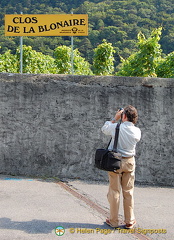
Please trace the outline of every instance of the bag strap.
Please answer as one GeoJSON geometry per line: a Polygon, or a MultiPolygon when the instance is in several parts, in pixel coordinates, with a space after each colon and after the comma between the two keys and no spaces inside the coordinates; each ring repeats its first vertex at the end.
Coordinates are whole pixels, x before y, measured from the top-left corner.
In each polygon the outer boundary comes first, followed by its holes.
{"type": "Polygon", "coordinates": [[[118,123],[116,127],[115,133],[115,137],[114,142],[113,151],[117,151],[117,147],[119,132],[120,124],[118,123]]]}
{"type": "Polygon", "coordinates": [[[111,142],[112,138],[111,136],[111,139],[110,139],[106,149],[108,149],[109,146],[111,142]]]}
{"type": "MultiPolygon", "coordinates": [[[[115,134],[114,143],[113,150],[116,151],[117,151],[117,147],[118,139],[119,131],[120,123],[118,123],[116,127],[115,134]]],[[[107,150],[111,142],[112,138],[111,138],[107,146],[107,150]]]]}

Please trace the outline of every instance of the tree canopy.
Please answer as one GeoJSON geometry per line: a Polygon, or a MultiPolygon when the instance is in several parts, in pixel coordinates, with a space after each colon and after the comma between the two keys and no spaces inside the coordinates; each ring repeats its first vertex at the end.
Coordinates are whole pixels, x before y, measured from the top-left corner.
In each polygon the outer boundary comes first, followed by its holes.
{"type": "MultiPolygon", "coordinates": [[[[138,50],[136,42],[138,33],[141,32],[149,37],[153,28],[158,28],[159,26],[163,27],[160,43],[164,54],[168,54],[173,51],[174,33],[174,4],[172,0],[118,0],[103,0],[105,1],[97,0],[80,1],[76,0],[59,0],[55,1],[51,0],[24,0],[20,2],[16,0],[4,0],[0,2],[0,53],[5,53],[8,49],[14,54],[19,44],[19,37],[4,37],[4,14],[19,14],[21,11],[24,14],[69,14],[72,10],[74,14],[88,14],[89,18],[89,37],[74,37],[74,48],[79,50],[88,62],[92,63],[94,54],[93,49],[102,43],[103,39],[112,44],[112,45],[116,51],[114,55],[116,67],[120,62],[120,55],[125,59],[138,50]],[[85,40],[85,51],[83,46],[85,40]]],[[[70,46],[70,37],[24,37],[24,43],[26,46],[30,46],[35,50],[51,56],[53,57],[55,47],[63,45],[70,46]]]]}

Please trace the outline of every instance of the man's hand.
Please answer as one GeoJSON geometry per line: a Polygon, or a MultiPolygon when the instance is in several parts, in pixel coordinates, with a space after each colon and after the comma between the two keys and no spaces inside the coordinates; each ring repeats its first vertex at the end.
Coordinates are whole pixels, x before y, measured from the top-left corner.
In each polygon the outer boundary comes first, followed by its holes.
{"type": "Polygon", "coordinates": [[[111,120],[112,123],[114,123],[119,120],[121,119],[121,114],[123,113],[124,109],[119,110],[121,109],[119,109],[116,113],[114,119],[111,120]]]}

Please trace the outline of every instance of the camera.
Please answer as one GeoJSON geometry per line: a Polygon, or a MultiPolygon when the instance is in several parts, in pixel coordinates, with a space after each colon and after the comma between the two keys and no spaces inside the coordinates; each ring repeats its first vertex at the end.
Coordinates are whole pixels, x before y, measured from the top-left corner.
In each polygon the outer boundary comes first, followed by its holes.
{"type": "MultiPolygon", "coordinates": [[[[121,116],[120,123],[122,121],[123,113],[122,111],[121,116]]],[[[119,108],[119,111],[125,110],[123,108],[119,108]]]]}

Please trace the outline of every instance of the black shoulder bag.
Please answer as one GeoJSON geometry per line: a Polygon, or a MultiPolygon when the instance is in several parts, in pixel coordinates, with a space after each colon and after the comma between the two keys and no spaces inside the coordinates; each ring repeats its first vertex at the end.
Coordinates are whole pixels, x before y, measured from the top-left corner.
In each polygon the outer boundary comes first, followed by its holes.
{"type": "Polygon", "coordinates": [[[116,127],[114,143],[113,150],[108,150],[109,145],[111,141],[112,140],[110,140],[108,145],[106,149],[97,149],[95,155],[95,167],[97,167],[99,169],[107,171],[111,171],[115,172],[116,170],[120,169],[121,162],[122,156],[121,154],[117,152],[117,147],[119,131],[120,124],[118,123],[116,127]]]}

